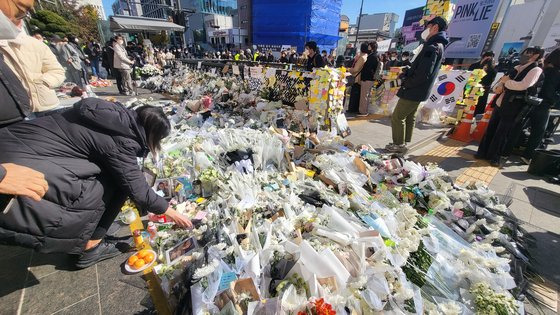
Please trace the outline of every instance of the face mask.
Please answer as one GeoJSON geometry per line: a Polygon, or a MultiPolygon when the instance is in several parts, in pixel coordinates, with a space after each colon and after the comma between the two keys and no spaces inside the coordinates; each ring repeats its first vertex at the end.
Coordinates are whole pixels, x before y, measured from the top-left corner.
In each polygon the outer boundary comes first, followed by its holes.
{"type": "Polygon", "coordinates": [[[394,61],[398,58],[394,57],[389,58],[393,61],[394,61]]]}
{"type": "Polygon", "coordinates": [[[123,40],[119,40],[116,42],[120,45],[123,45],[124,41],[123,40]]]}
{"type": "Polygon", "coordinates": [[[10,40],[14,39],[18,36],[21,31],[16,25],[14,25],[10,19],[6,17],[2,11],[0,11],[0,40],[10,40]]]}
{"type": "Polygon", "coordinates": [[[427,40],[429,35],[430,35],[430,30],[431,29],[427,28],[421,33],[421,38],[425,41],[427,40]]]}
{"type": "Polygon", "coordinates": [[[520,58],[520,63],[521,65],[525,65],[525,64],[529,63],[532,56],[526,55],[521,55],[520,58]]]}
{"type": "Polygon", "coordinates": [[[401,58],[404,60],[402,61],[406,61],[410,58],[406,57],[401,58]]]}

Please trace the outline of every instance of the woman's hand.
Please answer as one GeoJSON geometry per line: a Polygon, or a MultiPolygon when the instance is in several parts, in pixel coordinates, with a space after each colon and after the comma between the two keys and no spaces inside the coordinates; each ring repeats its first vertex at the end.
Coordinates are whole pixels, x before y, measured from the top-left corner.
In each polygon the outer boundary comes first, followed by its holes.
{"type": "Polygon", "coordinates": [[[500,80],[499,82],[504,83],[510,80],[510,77],[508,76],[503,76],[500,80]]]}
{"type": "Polygon", "coordinates": [[[494,93],[499,94],[501,94],[505,91],[504,90],[503,84],[501,84],[497,86],[494,89],[494,93]]]}
{"type": "Polygon", "coordinates": [[[167,216],[175,222],[179,227],[191,229],[193,226],[192,222],[185,216],[179,213],[173,209],[169,207],[165,214],[167,216]]]}

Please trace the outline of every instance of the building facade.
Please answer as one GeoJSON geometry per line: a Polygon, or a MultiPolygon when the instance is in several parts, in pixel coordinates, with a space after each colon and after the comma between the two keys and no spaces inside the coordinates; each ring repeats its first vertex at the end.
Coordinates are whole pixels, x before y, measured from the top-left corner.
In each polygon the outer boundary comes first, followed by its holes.
{"type": "Polygon", "coordinates": [[[253,44],[252,35],[252,0],[237,0],[238,4],[236,16],[234,18],[234,26],[240,29],[240,34],[248,34],[240,38],[241,44],[245,47],[249,47],[253,44]]]}
{"type": "Polygon", "coordinates": [[[143,15],[142,6],[139,0],[116,0],[112,5],[112,7],[114,15],[137,16],[141,16],[143,15]]]}
{"type": "Polygon", "coordinates": [[[174,0],[141,0],[142,13],[143,12],[142,16],[152,18],[168,20],[172,11],[178,8],[177,2],[174,0]]]}
{"type": "Polygon", "coordinates": [[[100,19],[105,20],[106,16],[102,1],[103,0],[64,0],[64,2],[65,2],[72,5],[77,8],[78,7],[89,5],[95,7],[98,13],[100,19]]]}
{"type": "Polygon", "coordinates": [[[393,37],[395,30],[399,17],[396,13],[378,13],[376,14],[362,14],[360,18],[358,18],[356,24],[360,26],[360,30],[376,30],[380,32],[385,32],[389,37],[393,37]]]}

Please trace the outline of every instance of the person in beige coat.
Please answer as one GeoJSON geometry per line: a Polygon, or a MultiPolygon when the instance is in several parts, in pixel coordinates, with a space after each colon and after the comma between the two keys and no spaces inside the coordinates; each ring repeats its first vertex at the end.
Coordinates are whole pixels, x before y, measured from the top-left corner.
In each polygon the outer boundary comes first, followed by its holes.
{"type": "Polygon", "coordinates": [[[14,40],[0,40],[0,51],[4,56],[5,61],[21,81],[28,92],[30,97],[33,112],[44,112],[56,108],[59,104],[59,100],[54,89],[60,86],[65,81],[65,71],[49,47],[42,42],[22,32],[14,40]]]}
{"type": "Polygon", "coordinates": [[[122,36],[118,35],[115,42],[113,47],[114,51],[114,68],[119,72],[122,79],[123,93],[121,94],[131,95],[133,91],[132,84],[132,80],[131,73],[134,62],[133,60],[129,58],[126,50],[124,46],[124,40],[122,36]]]}
{"type": "Polygon", "coordinates": [[[360,98],[351,98],[350,101],[349,108],[360,108],[358,116],[367,116],[367,106],[364,101],[361,93],[362,87],[362,70],[367,61],[368,57],[369,48],[368,43],[362,43],[360,49],[360,53],[356,56],[354,60],[353,65],[349,70],[350,74],[354,77],[354,84],[352,85],[352,89],[356,88],[360,90],[360,98]],[[364,113],[361,112],[364,105],[366,106],[366,112],[364,113]],[[359,103],[363,103],[361,107],[359,103]]]}

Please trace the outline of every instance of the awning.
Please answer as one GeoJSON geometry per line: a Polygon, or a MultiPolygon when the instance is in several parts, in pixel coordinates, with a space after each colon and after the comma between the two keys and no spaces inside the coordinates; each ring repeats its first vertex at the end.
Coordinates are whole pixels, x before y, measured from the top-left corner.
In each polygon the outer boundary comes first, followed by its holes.
{"type": "Polygon", "coordinates": [[[119,16],[110,16],[110,30],[114,32],[136,32],[149,31],[153,32],[168,31],[178,31],[183,32],[186,27],[178,25],[177,24],[160,19],[146,18],[141,17],[119,16]]]}

